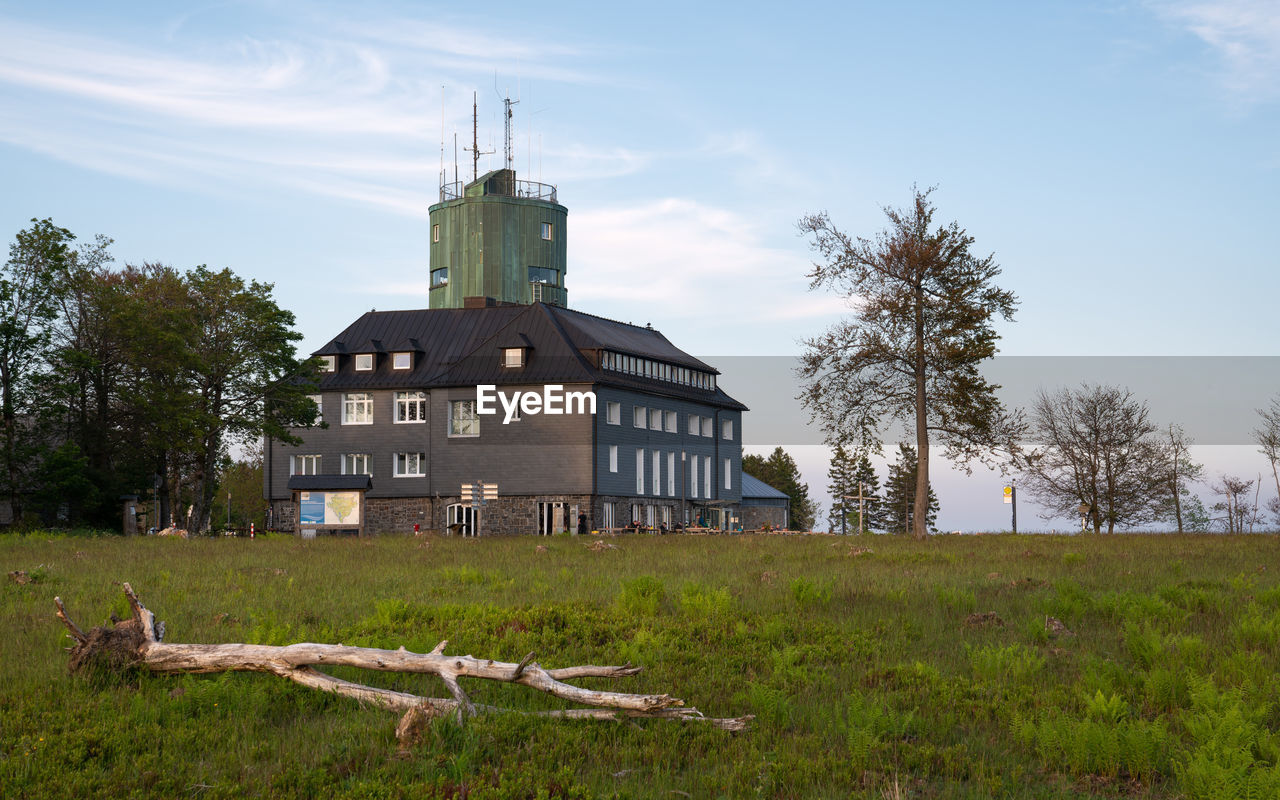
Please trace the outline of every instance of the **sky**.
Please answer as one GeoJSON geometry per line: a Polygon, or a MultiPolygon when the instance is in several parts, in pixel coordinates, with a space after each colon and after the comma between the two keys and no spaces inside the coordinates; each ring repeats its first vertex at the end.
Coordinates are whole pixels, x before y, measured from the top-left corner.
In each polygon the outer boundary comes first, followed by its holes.
{"type": "MultiPolygon", "coordinates": [[[[0,1],[0,225],[9,240],[33,218],[51,218],[83,239],[105,233],[119,262],[223,267],[275,285],[276,300],[296,314],[304,352],[321,345],[366,310],[426,307],[428,207],[437,200],[442,167],[452,181],[456,133],[460,177],[469,178],[472,98],[477,96],[482,170],[503,166],[502,96],[514,99],[514,164],[519,176],[554,184],[568,210],[569,306],[659,329],[678,346],[711,362],[732,357],[791,357],[848,309],[843,299],[807,288],[812,253],[795,226],[801,215],[825,210],[842,230],[871,238],[884,224],[883,209],[909,202],[913,186],[933,187],[939,220],[957,220],[1004,269],[998,282],[1020,298],[1016,319],[1000,325],[1002,357],[1057,358],[1278,356],[1280,268],[1273,246],[1280,208],[1280,8],[1275,0],[829,3],[476,4],[403,2],[19,3],[0,1]]],[[[1005,525],[1000,475],[981,470],[967,477],[934,460],[943,529],[982,530],[1005,525]]],[[[1208,472],[1262,473],[1268,466],[1245,441],[1201,440],[1208,472]]],[[[789,440],[813,493],[825,502],[825,450],[806,437],[789,440]]],[[[1241,421],[1280,387],[1280,369],[1263,357],[1263,381],[1239,398],[1241,421]]],[[[1071,521],[1038,519],[1030,508],[1020,512],[1020,528],[1066,529],[1071,521]]],[[[761,397],[748,375],[729,394],[761,397]]],[[[794,401],[785,379],[768,387],[783,401],[794,401]]],[[[749,413],[743,431],[757,452],[771,444],[752,438],[749,413]]]]}

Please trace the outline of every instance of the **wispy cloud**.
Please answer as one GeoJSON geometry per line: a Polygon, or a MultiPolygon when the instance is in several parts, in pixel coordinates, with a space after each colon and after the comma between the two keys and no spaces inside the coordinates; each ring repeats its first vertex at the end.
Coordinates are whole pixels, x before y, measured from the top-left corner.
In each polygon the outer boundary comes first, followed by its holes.
{"type": "Polygon", "coordinates": [[[1280,99],[1280,5],[1273,0],[1175,0],[1171,2],[1155,2],[1150,5],[1161,17],[1188,30],[1211,48],[1221,61],[1221,79],[1226,87],[1239,98],[1248,102],[1264,102],[1280,99]]]}
{"type": "MultiPolygon", "coordinates": [[[[567,278],[572,303],[600,309],[600,313],[639,322],[678,318],[701,329],[694,339],[727,353],[739,352],[733,341],[724,339],[723,331],[741,330],[745,320],[772,322],[829,320],[849,310],[840,299],[821,295],[806,295],[804,275],[809,267],[802,254],[769,246],[758,222],[734,211],[682,198],[667,198],[655,202],[585,211],[573,215],[571,266],[567,278]]],[[[784,350],[794,349],[794,341],[780,343],[784,350]]]]}
{"type": "MultiPolygon", "coordinates": [[[[451,129],[470,127],[471,92],[441,87],[483,85],[501,65],[517,62],[523,79],[593,81],[600,76],[574,70],[577,49],[570,44],[532,48],[514,39],[400,19],[363,17],[358,23],[306,13],[285,34],[218,38],[181,20],[169,30],[170,38],[139,42],[56,29],[0,18],[0,141],[98,171],[175,186],[199,175],[213,192],[222,184],[292,187],[419,217],[433,199],[437,166],[432,140],[441,127],[441,104],[454,112],[444,123],[451,129]]],[[[548,163],[571,163],[592,174],[617,176],[640,170],[646,162],[644,155],[620,148],[602,150],[583,145],[547,152],[548,163]]]]}

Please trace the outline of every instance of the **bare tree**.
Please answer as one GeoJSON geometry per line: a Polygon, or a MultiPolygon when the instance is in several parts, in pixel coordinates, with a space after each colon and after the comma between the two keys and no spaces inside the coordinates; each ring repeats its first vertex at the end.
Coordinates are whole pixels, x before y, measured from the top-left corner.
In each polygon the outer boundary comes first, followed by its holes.
{"type": "Polygon", "coordinates": [[[1088,506],[1085,515],[1096,534],[1105,526],[1109,534],[1117,527],[1130,527],[1154,521],[1159,517],[1162,496],[1169,477],[1166,456],[1154,435],[1158,427],[1150,421],[1147,403],[1136,400],[1128,390],[1120,387],[1083,385],[1078,389],[1064,389],[1052,394],[1040,389],[1032,410],[1032,436],[1041,444],[1027,454],[1025,481],[1028,492],[1050,511],[1050,516],[1076,517],[1080,505],[1088,506]]]}
{"type": "Polygon", "coordinates": [[[894,419],[913,427],[918,455],[913,533],[918,539],[927,536],[930,443],[939,440],[947,457],[962,463],[1013,447],[1023,430],[1020,416],[1007,414],[994,393],[998,387],[982,378],[977,366],[995,354],[998,336],[992,324],[996,317],[1012,320],[1016,296],[992,284],[1000,272],[993,255],[979,257],[970,252],[974,239],[955,223],[931,229],[935,210],[928,198],[932,190],[915,190],[912,205],[903,209],[885,208],[890,225],[872,241],[848,235],[836,228],[824,212],[800,220],[799,230],[813,237],[812,247],[823,257],[809,274],[811,288],[826,286],[848,297],[856,313],[807,342],[799,373],[803,386],[801,399],[832,445],[852,445],[861,450],[879,449],[881,422],[894,419]]]}
{"type": "Polygon", "coordinates": [[[1260,451],[1267,459],[1272,470],[1277,495],[1268,502],[1267,507],[1275,514],[1275,523],[1280,524],[1280,453],[1280,396],[1272,397],[1269,409],[1257,409],[1263,423],[1253,431],[1256,440],[1260,446],[1260,451]]]}
{"type": "Polygon", "coordinates": [[[1180,425],[1170,423],[1162,432],[1160,447],[1166,471],[1163,482],[1166,491],[1165,502],[1169,505],[1161,518],[1173,520],[1179,533],[1184,532],[1183,497],[1191,494],[1188,484],[1200,481],[1203,473],[1203,466],[1190,459],[1190,446],[1194,443],[1180,425]]]}
{"type": "Polygon", "coordinates": [[[1223,501],[1213,504],[1213,510],[1221,512],[1225,515],[1219,519],[1227,533],[1238,533],[1251,532],[1257,516],[1256,497],[1254,506],[1250,506],[1248,494],[1255,489],[1255,481],[1241,478],[1232,475],[1222,474],[1217,482],[1210,487],[1216,495],[1223,497],[1223,501]]]}

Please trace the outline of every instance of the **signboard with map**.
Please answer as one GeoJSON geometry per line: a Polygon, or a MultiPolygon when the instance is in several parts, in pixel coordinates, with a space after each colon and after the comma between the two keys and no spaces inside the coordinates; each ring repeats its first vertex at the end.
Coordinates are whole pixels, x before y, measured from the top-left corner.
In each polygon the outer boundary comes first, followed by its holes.
{"type": "Polygon", "coordinates": [[[361,522],[360,506],[361,492],[339,492],[305,491],[299,493],[299,521],[300,525],[359,526],[361,522]]]}

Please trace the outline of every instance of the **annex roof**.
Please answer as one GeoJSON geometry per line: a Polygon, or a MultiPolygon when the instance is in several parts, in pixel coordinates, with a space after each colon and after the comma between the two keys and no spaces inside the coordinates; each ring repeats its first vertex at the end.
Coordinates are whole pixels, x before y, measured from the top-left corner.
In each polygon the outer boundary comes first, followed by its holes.
{"type": "Polygon", "coordinates": [[[789,496],[745,472],[741,474],[741,496],[745,499],[777,499],[789,501],[789,496]]]}

